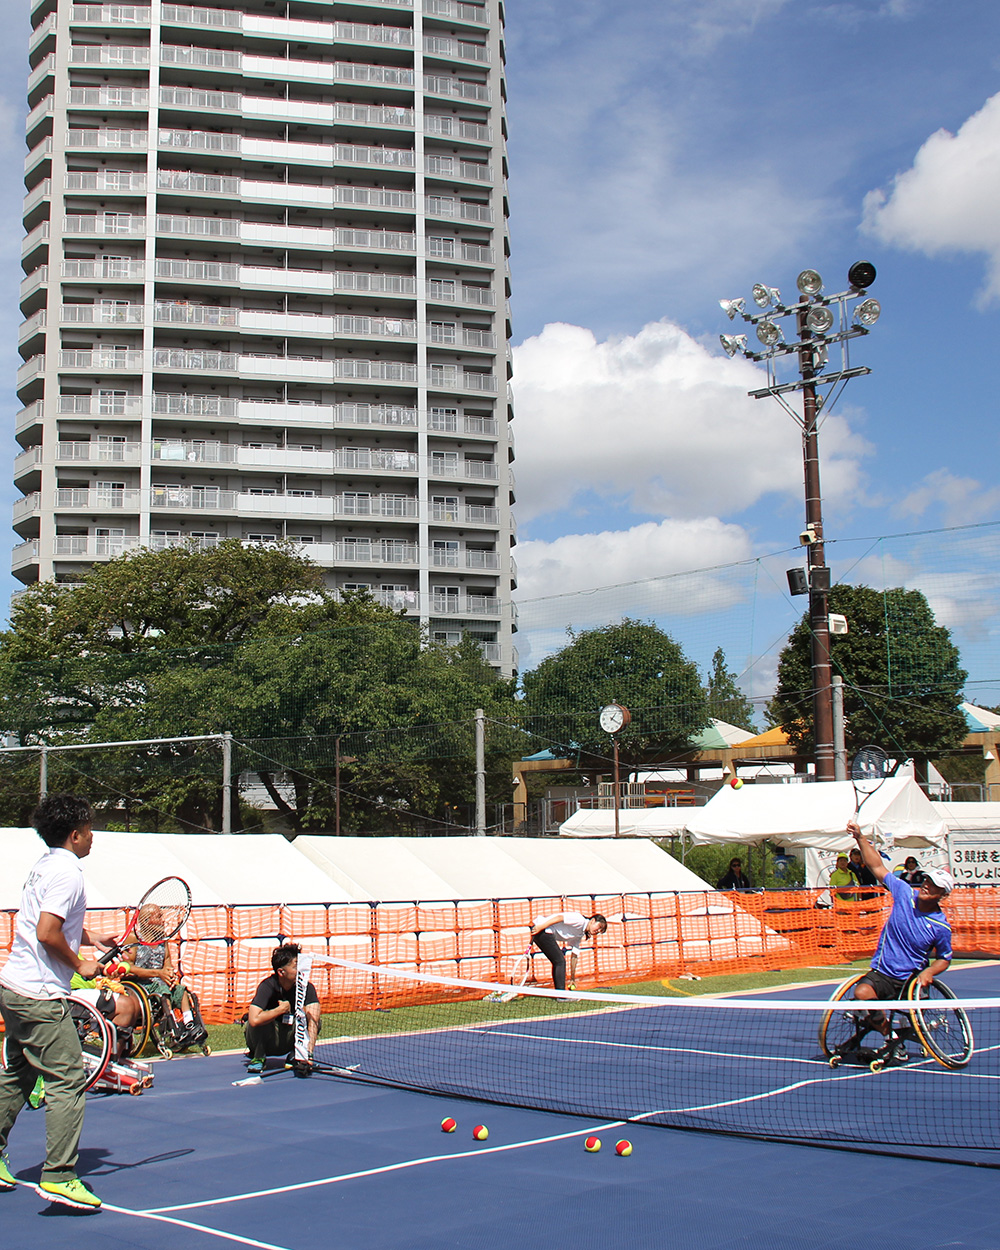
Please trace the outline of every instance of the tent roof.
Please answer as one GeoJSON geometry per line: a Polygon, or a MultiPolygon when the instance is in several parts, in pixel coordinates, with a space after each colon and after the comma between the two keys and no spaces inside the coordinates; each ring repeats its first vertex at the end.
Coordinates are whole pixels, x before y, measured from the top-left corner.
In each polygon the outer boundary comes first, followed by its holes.
{"type": "Polygon", "coordinates": [[[932,802],[932,806],[942,819],[950,831],[964,831],[973,832],[979,830],[1000,830],[1000,802],[932,802]]]}
{"type": "Polygon", "coordinates": [[[965,716],[969,732],[988,732],[1000,729],[1000,715],[977,706],[968,702],[963,702],[960,707],[965,716]]]}
{"type": "MultiPolygon", "coordinates": [[[[621,837],[656,838],[676,836],[686,827],[690,809],[663,806],[663,807],[634,809],[624,808],[619,810],[619,833],[621,837]]],[[[615,831],[614,811],[606,809],[580,809],[559,826],[560,836],[579,838],[599,838],[614,837],[615,831]]]]}
{"type": "MultiPolygon", "coordinates": [[[[724,842],[755,843],[768,839],[787,846],[836,851],[846,850],[854,844],[844,826],[853,817],[856,803],[855,789],[849,781],[786,785],[746,785],[737,791],[725,786],[702,808],[687,809],[686,831],[697,844],[724,842]]],[[[912,778],[889,778],[863,803],[858,820],[865,832],[897,846],[913,847],[944,846],[946,838],[945,822],[912,778]]]]}
{"type": "Polygon", "coordinates": [[[788,745],[788,737],[780,727],[773,727],[760,734],[747,738],[738,744],[743,747],[768,747],[788,745]]]}

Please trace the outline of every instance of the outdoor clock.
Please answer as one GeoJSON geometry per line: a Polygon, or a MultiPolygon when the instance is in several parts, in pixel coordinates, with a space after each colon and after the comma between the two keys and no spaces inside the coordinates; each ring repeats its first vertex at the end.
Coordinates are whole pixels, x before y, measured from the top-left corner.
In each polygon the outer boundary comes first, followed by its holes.
{"type": "Polygon", "coordinates": [[[616,703],[610,703],[601,710],[599,721],[600,726],[603,731],[611,735],[616,734],[630,723],[630,714],[627,708],[616,703]]]}

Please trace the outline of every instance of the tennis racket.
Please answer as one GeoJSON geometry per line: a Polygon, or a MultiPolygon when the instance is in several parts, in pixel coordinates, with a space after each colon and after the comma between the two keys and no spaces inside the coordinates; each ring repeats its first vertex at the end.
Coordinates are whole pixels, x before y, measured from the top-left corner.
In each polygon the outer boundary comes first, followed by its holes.
{"type": "Polygon", "coordinates": [[[117,958],[126,947],[135,944],[150,946],[159,945],[176,936],[187,919],[193,902],[188,884],[178,876],[169,876],[155,883],[142,897],[123,936],[107,951],[100,956],[98,961],[103,967],[117,958]]]}
{"type": "Polygon", "coordinates": [[[518,996],[518,992],[527,982],[531,968],[531,949],[530,947],[514,961],[509,978],[509,987],[503,990],[496,990],[485,997],[487,1001],[504,1003],[509,1002],[518,996]]]}
{"type": "Polygon", "coordinates": [[[853,758],[851,766],[851,779],[856,798],[855,818],[863,805],[881,786],[890,774],[889,759],[885,751],[876,746],[865,746],[859,750],[853,758]]]}

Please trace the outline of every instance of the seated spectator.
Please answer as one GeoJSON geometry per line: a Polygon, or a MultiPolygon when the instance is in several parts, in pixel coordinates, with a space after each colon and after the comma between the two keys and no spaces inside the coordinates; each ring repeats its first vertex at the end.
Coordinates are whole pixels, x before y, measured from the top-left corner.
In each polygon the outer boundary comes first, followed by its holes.
{"type": "Polygon", "coordinates": [[[718,881],[717,890],[736,890],[753,888],[749,877],[743,873],[741,859],[735,858],[730,861],[728,872],[718,881]]]}
{"type": "MultiPolygon", "coordinates": [[[[295,1036],[294,1007],[299,946],[295,944],[285,944],[275,949],[271,957],[273,973],[261,982],[248,1008],[245,1033],[250,1060],[247,1071],[254,1075],[263,1071],[267,1056],[278,1055],[293,1057],[295,1036]]],[[[305,1010],[308,1034],[308,1054],[311,1061],[320,1026],[321,1011],[316,988],[309,981],[305,996],[305,1010]]]]}
{"type": "Polygon", "coordinates": [[[903,866],[894,870],[894,874],[907,884],[914,886],[918,886],[922,883],[924,875],[916,858],[912,856],[908,856],[905,860],[903,866]]]}

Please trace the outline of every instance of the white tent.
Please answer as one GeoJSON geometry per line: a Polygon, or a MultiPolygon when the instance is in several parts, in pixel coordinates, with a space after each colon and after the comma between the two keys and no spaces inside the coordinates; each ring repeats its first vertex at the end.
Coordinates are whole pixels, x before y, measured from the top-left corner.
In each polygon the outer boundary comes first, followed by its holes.
{"type": "MultiPolygon", "coordinates": [[[[686,825],[691,808],[657,807],[636,809],[624,808],[619,810],[619,837],[667,838],[679,835],[686,825]]],[[[614,810],[603,809],[580,809],[559,826],[559,835],[577,838],[606,838],[615,834],[614,810]]]]}
{"type": "Polygon", "coordinates": [[[976,832],[1000,834],[1000,802],[947,802],[933,801],[932,805],[950,831],[976,832]]]}
{"type": "MultiPolygon", "coordinates": [[[[846,822],[854,816],[857,795],[851,782],[830,782],[793,785],[746,785],[737,790],[724,786],[704,807],[687,810],[686,832],[695,844],[724,843],[755,843],[767,840],[789,847],[845,852],[855,843],[846,830],[846,822]]],[[[912,778],[892,777],[866,799],[857,818],[863,830],[885,844],[911,848],[945,847],[947,834],[945,822],[912,778]]]]}

